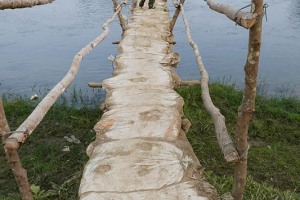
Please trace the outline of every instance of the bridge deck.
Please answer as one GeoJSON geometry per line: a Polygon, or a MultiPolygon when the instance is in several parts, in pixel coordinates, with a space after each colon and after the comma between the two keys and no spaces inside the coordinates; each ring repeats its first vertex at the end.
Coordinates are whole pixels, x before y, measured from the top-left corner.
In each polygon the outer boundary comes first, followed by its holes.
{"type": "Polygon", "coordinates": [[[176,78],[171,66],[176,58],[173,53],[172,46],[169,42],[171,35],[169,28],[170,19],[166,4],[163,0],[156,0],[156,9],[149,10],[146,3],[144,9],[136,8],[125,32],[124,37],[119,45],[119,54],[114,62],[115,68],[113,77],[102,82],[107,92],[105,103],[107,110],[95,127],[97,135],[96,140],[90,144],[87,150],[90,159],[86,165],[80,186],[79,195],[81,200],[110,199],[211,199],[218,199],[214,188],[203,180],[202,170],[198,160],[185,136],[183,112],[183,99],[173,89],[176,78]]]}

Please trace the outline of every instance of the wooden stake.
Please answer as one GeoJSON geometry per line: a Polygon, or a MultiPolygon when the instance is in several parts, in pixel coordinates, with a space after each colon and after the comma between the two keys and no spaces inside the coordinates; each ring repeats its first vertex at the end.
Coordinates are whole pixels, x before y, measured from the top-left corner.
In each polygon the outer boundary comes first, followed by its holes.
{"type": "Polygon", "coordinates": [[[113,41],[112,44],[119,44],[120,42],[120,40],[116,41],[113,41]]]}
{"type": "Polygon", "coordinates": [[[102,88],[102,83],[90,82],[88,84],[89,87],[96,88],[102,88]]]}
{"type": "Polygon", "coordinates": [[[235,133],[236,139],[237,150],[241,159],[236,163],[235,167],[234,176],[234,180],[232,192],[233,196],[236,200],[242,200],[246,183],[247,167],[247,160],[249,147],[248,140],[248,133],[249,123],[252,118],[253,113],[255,109],[255,102],[257,81],[258,69],[260,54],[261,41],[262,23],[263,11],[264,13],[263,4],[263,0],[252,0],[252,4],[255,6],[254,12],[257,13],[259,19],[255,25],[250,29],[249,33],[249,37],[248,52],[247,61],[245,67],[245,85],[242,103],[241,104],[238,110],[238,116],[235,133]]]}
{"type": "MultiPolygon", "coordinates": [[[[118,12],[118,16],[121,28],[122,28],[122,35],[123,35],[126,29],[126,23],[124,18],[121,12],[118,12]]],[[[116,0],[112,0],[114,5],[114,12],[116,12],[118,5],[117,1],[116,0]]]]}
{"type": "Polygon", "coordinates": [[[3,144],[4,142],[8,137],[10,130],[6,117],[3,105],[2,99],[0,96],[0,132],[3,144]]]}
{"type": "Polygon", "coordinates": [[[198,80],[192,80],[190,81],[180,81],[179,86],[190,86],[201,85],[201,82],[198,80]]]}
{"type": "Polygon", "coordinates": [[[185,1],[186,0],[180,0],[180,4],[177,8],[170,23],[170,32],[172,33],[176,22],[181,10],[181,6],[184,5],[185,1]]]}
{"type": "MultiPolygon", "coordinates": [[[[26,170],[22,168],[22,165],[16,149],[8,149],[4,148],[8,162],[14,175],[16,181],[23,200],[31,200],[33,199],[27,176],[27,174],[26,170]]],[[[4,110],[4,109],[1,97],[0,98],[0,132],[2,137],[2,141],[3,145],[4,143],[7,138],[8,134],[10,131],[9,125],[8,125],[4,110]]]]}
{"type": "Polygon", "coordinates": [[[26,171],[22,166],[21,161],[18,154],[16,149],[5,149],[6,151],[6,156],[11,168],[20,191],[22,198],[22,200],[31,200],[33,199],[27,176],[27,172],[26,171]]]}

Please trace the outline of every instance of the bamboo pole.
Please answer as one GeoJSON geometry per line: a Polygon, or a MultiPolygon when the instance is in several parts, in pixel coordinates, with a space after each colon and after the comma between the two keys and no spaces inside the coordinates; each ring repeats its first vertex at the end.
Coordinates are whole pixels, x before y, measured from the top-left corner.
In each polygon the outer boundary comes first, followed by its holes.
{"type": "Polygon", "coordinates": [[[208,72],[207,72],[203,63],[202,60],[197,44],[193,41],[190,33],[190,29],[186,18],[184,12],[183,5],[181,4],[180,6],[184,23],[185,24],[186,32],[187,37],[190,44],[194,51],[198,65],[201,75],[201,86],[202,98],[204,106],[207,111],[210,115],[212,117],[215,128],[217,139],[220,147],[225,158],[227,162],[235,162],[239,159],[238,154],[228,133],[225,122],[225,117],[221,114],[219,110],[213,103],[210,96],[209,91],[208,83],[209,79],[208,72]]]}
{"type": "Polygon", "coordinates": [[[23,8],[28,7],[32,7],[37,5],[41,5],[51,3],[55,0],[0,0],[0,10],[9,9],[23,8]]]}
{"type": "Polygon", "coordinates": [[[241,104],[238,110],[238,117],[236,125],[236,129],[235,133],[237,149],[240,159],[235,165],[234,176],[234,180],[232,192],[233,196],[236,200],[243,200],[243,195],[246,183],[247,169],[247,160],[249,147],[248,140],[248,133],[249,123],[252,118],[253,113],[255,109],[255,102],[257,82],[258,68],[260,56],[261,39],[262,25],[262,18],[264,11],[263,4],[263,0],[252,0],[253,10],[258,16],[258,20],[256,24],[250,29],[249,33],[248,54],[246,63],[244,68],[245,72],[245,85],[242,103],[241,104]]]}
{"type": "Polygon", "coordinates": [[[237,24],[247,29],[251,28],[256,22],[257,20],[257,13],[247,12],[241,11],[241,9],[236,9],[229,5],[218,3],[217,3],[213,0],[205,0],[210,9],[225,15],[226,16],[237,24]]]}
{"type": "Polygon", "coordinates": [[[185,2],[185,0],[180,0],[180,6],[179,4],[176,10],[170,23],[170,32],[172,33],[176,22],[179,15],[181,11],[181,6],[183,6],[185,2]]]}
{"type": "Polygon", "coordinates": [[[5,142],[5,149],[14,149],[18,148],[20,144],[24,142],[45,116],[47,112],[57,99],[65,90],[65,89],[69,87],[71,83],[74,79],[79,69],[81,60],[96,46],[102,41],[103,41],[108,34],[109,30],[108,26],[115,18],[120,11],[121,11],[122,7],[127,1],[122,1],[117,8],[116,11],[111,18],[106,21],[103,25],[104,32],[98,37],[82,49],[75,55],[70,69],[63,79],[56,85],[38,105],[35,109],[30,115],[20,126],[5,142]]]}
{"type": "MultiPolygon", "coordinates": [[[[16,181],[23,200],[31,200],[33,199],[27,176],[27,172],[26,171],[22,166],[20,159],[17,152],[17,149],[6,149],[5,147],[5,151],[7,159],[14,176],[16,181]]],[[[0,98],[0,131],[2,139],[2,141],[3,145],[10,131],[9,125],[8,125],[1,97],[0,98]]]]}

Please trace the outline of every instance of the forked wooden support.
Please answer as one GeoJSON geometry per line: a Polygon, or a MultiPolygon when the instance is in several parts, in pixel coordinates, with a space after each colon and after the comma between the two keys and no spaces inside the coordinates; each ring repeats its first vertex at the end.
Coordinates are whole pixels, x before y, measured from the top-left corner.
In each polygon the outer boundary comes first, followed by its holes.
{"type": "Polygon", "coordinates": [[[252,10],[258,15],[258,21],[251,27],[249,32],[248,53],[246,63],[244,68],[245,72],[245,84],[242,102],[238,110],[238,116],[235,133],[237,150],[240,156],[240,160],[236,163],[235,167],[234,176],[234,183],[232,192],[233,196],[236,200],[242,200],[245,188],[247,175],[247,160],[249,147],[248,140],[248,130],[250,121],[255,110],[255,103],[257,82],[259,61],[260,59],[261,37],[262,31],[262,18],[264,14],[264,5],[263,0],[252,0],[253,7],[256,9],[252,10]]]}

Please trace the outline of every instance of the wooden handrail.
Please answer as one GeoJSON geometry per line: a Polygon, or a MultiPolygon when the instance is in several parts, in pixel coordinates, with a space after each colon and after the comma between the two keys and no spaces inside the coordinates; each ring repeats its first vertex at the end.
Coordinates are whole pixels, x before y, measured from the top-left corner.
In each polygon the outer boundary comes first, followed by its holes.
{"type": "Polygon", "coordinates": [[[184,9],[182,4],[180,4],[180,7],[184,23],[186,30],[186,34],[189,42],[194,51],[196,58],[197,63],[201,74],[201,94],[204,106],[207,111],[210,115],[213,120],[214,125],[218,143],[227,162],[237,162],[239,158],[237,150],[236,150],[232,141],[228,133],[225,122],[225,117],[221,114],[219,110],[213,103],[210,96],[209,91],[208,83],[209,79],[208,73],[204,65],[197,45],[192,39],[189,26],[187,20],[185,16],[184,9]]]}
{"type": "Polygon", "coordinates": [[[120,2],[114,13],[111,18],[106,21],[103,25],[104,32],[90,43],[83,48],[75,55],[71,66],[68,72],[65,76],[47,95],[38,105],[32,113],[28,117],[10,137],[4,142],[6,149],[17,149],[26,139],[38,125],[44,117],[48,111],[56,101],[59,96],[64,92],[66,88],[68,88],[74,79],[79,69],[81,60],[96,46],[102,41],[103,41],[108,34],[109,30],[108,26],[116,17],[121,10],[123,5],[127,3],[127,0],[120,2]]]}
{"type": "Polygon", "coordinates": [[[23,8],[36,6],[37,5],[41,5],[51,3],[55,0],[0,0],[0,10],[9,9],[23,8]]]}

